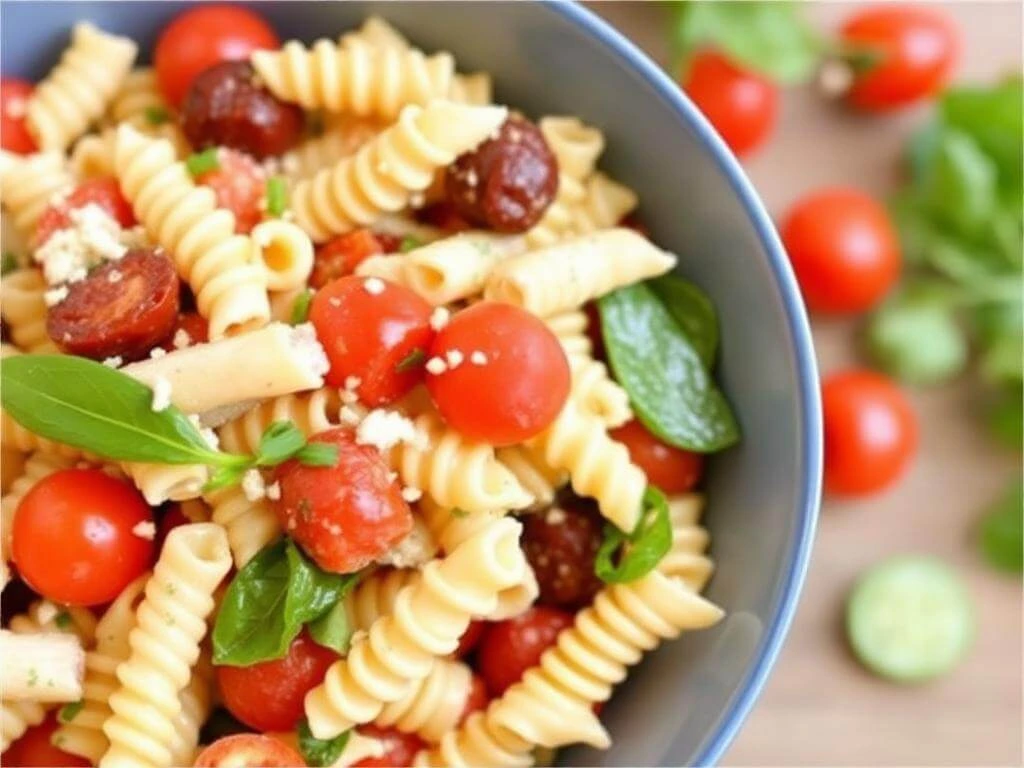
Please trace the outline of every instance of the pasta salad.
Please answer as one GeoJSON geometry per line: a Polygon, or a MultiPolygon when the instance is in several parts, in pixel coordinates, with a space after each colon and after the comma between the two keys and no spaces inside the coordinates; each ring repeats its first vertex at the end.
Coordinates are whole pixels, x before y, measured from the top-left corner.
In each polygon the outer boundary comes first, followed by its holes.
{"type": "Polygon", "coordinates": [[[451,52],[424,53],[380,17],[329,40],[283,42],[257,13],[232,6],[198,5],[164,27],[145,67],[136,42],[82,20],[50,73],[37,84],[3,77],[0,196],[3,208],[2,383],[2,741],[3,764],[158,766],[532,765],[568,744],[612,745],[600,710],[633,665],[663,641],[717,623],[723,611],[700,594],[713,571],[699,491],[704,456],[736,442],[738,426],[712,375],[719,338],[714,307],[697,286],[671,274],[679,259],[654,243],[634,217],[638,195],[598,169],[606,136],[573,115],[527,116],[495,99],[489,74],[461,72],[451,52]]]}

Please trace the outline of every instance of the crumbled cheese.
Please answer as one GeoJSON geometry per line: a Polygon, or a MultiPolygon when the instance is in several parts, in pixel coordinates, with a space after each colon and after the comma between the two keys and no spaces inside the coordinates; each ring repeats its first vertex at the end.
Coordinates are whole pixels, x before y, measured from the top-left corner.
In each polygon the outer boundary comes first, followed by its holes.
{"type": "Polygon", "coordinates": [[[36,620],[40,626],[44,626],[56,619],[60,611],[55,604],[48,600],[40,601],[36,616],[36,620]]]}
{"type": "Polygon", "coordinates": [[[108,357],[103,360],[102,363],[104,365],[111,368],[119,368],[123,363],[123,358],[120,356],[111,356],[113,357],[108,357]]]}
{"type": "Polygon", "coordinates": [[[154,412],[160,412],[171,406],[171,395],[172,389],[170,381],[162,376],[157,376],[153,385],[153,394],[151,408],[154,412]]]}
{"type": "Polygon", "coordinates": [[[352,405],[358,402],[359,400],[357,393],[347,390],[341,390],[339,393],[339,397],[342,403],[348,405],[352,405]]]}
{"type": "Polygon", "coordinates": [[[214,450],[218,450],[220,446],[219,438],[216,433],[212,428],[204,427],[199,430],[200,434],[208,445],[214,450]]]}
{"type": "Polygon", "coordinates": [[[392,548],[378,558],[377,563],[383,565],[387,565],[397,568],[413,568],[420,567],[433,558],[436,553],[436,545],[429,531],[423,521],[417,518],[413,527],[409,533],[392,548]]]}
{"type": "Polygon", "coordinates": [[[266,487],[262,476],[258,470],[254,468],[246,471],[241,482],[241,487],[246,499],[251,502],[256,502],[266,497],[266,487]]]}
{"type": "Polygon", "coordinates": [[[167,351],[161,347],[154,347],[149,354],[149,359],[158,359],[163,357],[167,355],[167,351]]]}
{"type": "Polygon", "coordinates": [[[386,287],[384,281],[376,277],[369,277],[364,282],[364,287],[366,291],[372,295],[379,295],[385,291],[386,287]]]}
{"type": "Polygon", "coordinates": [[[65,285],[60,285],[60,286],[50,289],[44,292],[44,301],[47,307],[53,307],[62,302],[67,298],[69,291],[68,287],[65,285]]]}
{"type": "Polygon", "coordinates": [[[448,323],[451,317],[451,313],[446,307],[438,306],[432,312],[429,321],[430,326],[433,330],[438,331],[442,330],[448,323]]]}
{"type": "Polygon", "coordinates": [[[301,165],[298,156],[292,153],[284,155],[281,159],[281,169],[285,174],[294,175],[299,172],[301,165]]]}
{"type": "Polygon", "coordinates": [[[422,497],[423,493],[420,489],[411,486],[402,488],[401,493],[402,497],[406,502],[413,503],[417,501],[422,497]]]}
{"type": "Polygon", "coordinates": [[[341,307],[342,303],[338,297],[331,297],[327,300],[329,304],[334,307],[341,307]]]}
{"type": "Polygon", "coordinates": [[[132,534],[142,539],[150,541],[154,540],[156,533],[156,526],[154,522],[150,520],[138,522],[131,530],[132,534]]]}
{"type": "Polygon", "coordinates": [[[558,507],[552,507],[547,513],[545,517],[545,522],[549,525],[561,525],[566,521],[567,516],[564,510],[558,507]]]}
{"type": "Polygon", "coordinates": [[[191,345],[192,340],[187,331],[183,328],[179,328],[175,333],[172,340],[172,346],[176,349],[182,349],[191,345]]]}
{"type": "Polygon", "coordinates": [[[361,422],[362,418],[359,412],[347,405],[343,405],[339,412],[339,418],[342,423],[351,426],[356,426],[361,422]]]}
{"type": "Polygon", "coordinates": [[[476,187],[479,183],[479,179],[475,169],[469,168],[464,177],[466,182],[468,186],[472,187],[476,187]]]}
{"type": "Polygon", "coordinates": [[[451,349],[446,352],[446,359],[447,365],[450,370],[453,370],[463,363],[465,359],[464,353],[457,349],[451,349]]]}
{"type": "Polygon", "coordinates": [[[388,481],[391,483],[396,482],[399,476],[398,472],[394,471],[389,471],[387,475],[388,481]]]}
{"type": "Polygon", "coordinates": [[[281,497],[281,488],[279,482],[274,482],[274,483],[266,487],[265,491],[267,500],[279,500],[281,497]]]}
{"type": "Polygon", "coordinates": [[[120,240],[121,226],[100,205],[90,203],[82,207],[70,210],[68,214],[69,225],[53,233],[33,255],[34,260],[42,266],[45,279],[49,285],[57,285],[67,282],[76,282],[85,278],[90,268],[104,261],[121,259],[128,249],[120,240]]]}
{"type": "Polygon", "coordinates": [[[474,350],[470,355],[469,359],[472,364],[480,366],[486,365],[488,361],[487,355],[482,351],[478,350],[474,350]]]}
{"type": "Polygon", "coordinates": [[[374,409],[361,421],[356,431],[356,443],[362,445],[372,445],[376,447],[382,452],[386,452],[401,442],[413,443],[419,440],[415,424],[409,419],[400,413],[384,409],[374,409]]]}
{"type": "Polygon", "coordinates": [[[118,270],[114,269],[109,272],[107,278],[109,283],[114,284],[120,282],[123,278],[123,274],[118,270]]]}
{"type": "Polygon", "coordinates": [[[424,367],[429,374],[438,375],[445,373],[447,370],[447,364],[443,358],[435,356],[428,359],[424,367]]]}
{"type": "Polygon", "coordinates": [[[426,202],[426,196],[421,192],[415,192],[410,195],[409,200],[410,207],[415,208],[420,208],[424,206],[426,202]]]}

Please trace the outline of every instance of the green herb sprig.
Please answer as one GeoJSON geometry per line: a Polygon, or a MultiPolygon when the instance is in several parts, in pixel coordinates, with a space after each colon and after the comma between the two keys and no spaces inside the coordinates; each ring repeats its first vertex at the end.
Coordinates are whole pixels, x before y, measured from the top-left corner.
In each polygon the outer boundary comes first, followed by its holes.
{"type": "Polygon", "coordinates": [[[186,168],[192,177],[196,178],[208,172],[220,169],[220,163],[218,149],[214,146],[199,152],[191,154],[185,161],[186,168]]]}
{"type": "Polygon", "coordinates": [[[610,523],[605,525],[602,542],[595,557],[595,573],[605,583],[625,583],[641,578],[654,569],[672,547],[672,530],[667,501],[664,495],[656,487],[650,486],[646,489],[643,499],[643,514],[634,531],[626,534],[610,523]]]}
{"type": "Polygon", "coordinates": [[[318,768],[322,766],[330,766],[337,763],[349,741],[351,731],[345,731],[334,738],[325,740],[317,739],[312,735],[307,718],[303,718],[300,722],[297,729],[299,750],[306,764],[318,768]]]}

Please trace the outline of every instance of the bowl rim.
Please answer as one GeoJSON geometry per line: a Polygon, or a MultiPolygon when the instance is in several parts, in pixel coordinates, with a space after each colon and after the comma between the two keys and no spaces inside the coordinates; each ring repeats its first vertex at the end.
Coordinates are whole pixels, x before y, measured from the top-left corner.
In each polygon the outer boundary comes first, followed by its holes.
{"type": "Polygon", "coordinates": [[[796,511],[798,515],[790,554],[769,620],[749,668],[718,722],[717,729],[705,741],[693,760],[695,765],[716,764],[735,738],[761,692],[776,661],[793,619],[809,564],[821,495],[823,452],[823,437],[819,379],[807,313],[789,261],[771,218],[738,161],[708,121],[673,80],[641,49],[597,14],[577,3],[564,0],[543,0],[544,7],[587,32],[601,43],[622,63],[642,76],[679,119],[693,128],[697,139],[723,173],[753,225],[767,256],[770,269],[782,298],[793,349],[802,421],[801,439],[803,446],[801,458],[804,474],[796,511]]]}

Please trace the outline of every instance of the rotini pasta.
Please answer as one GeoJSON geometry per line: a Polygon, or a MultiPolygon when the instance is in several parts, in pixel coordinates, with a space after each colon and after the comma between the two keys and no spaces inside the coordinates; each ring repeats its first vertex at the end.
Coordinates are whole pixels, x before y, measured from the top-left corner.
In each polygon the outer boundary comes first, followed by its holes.
{"type": "Polygon", "coordinates": [[[638,206],[638,197],[631,189],[598,172],[594,174],[587,180],[585,198],[572,208],[572,230],[580,235],[617,226],[630,213],[638,206]]]}
{"type": "Polygon", "coordinates": [[[538,223],[526,232],[524,236],[529,246],[534,249],[550,246],[571,234],[577,209],[586,202],[586,190],[580,181],[562,172],[559,176],[558,188],[555,198],[538,223]]]}
{"type": "Polygon", "coordinates": [[[543,457],[535,450],[523,445],[499,448],[496,453],[498,459],[516,478],[522,487],[534,497],[536,506],[542,507],[551,504],[554,500],[557,490],[568,482],[568,474],[563,470],[557,470],[547,465],[543,457]]]}
{"type": "Polygon", "coordinates": [[[626,391],[612,380],[604,364],[590,358],[569,358],[573,376],[573,384],[574,394],[585,413],[595,416],[608,428],[618,427],[631,420],[633,416],[626,391]]]}
{"type": "Polygon", "coordinates": [[[403,50],[408,48],[409,44],[403,35],[384,19],[378,16],[369,16],[357,30],[348,32],[342,35],[339,41],[341,45],[362,41],[367,44],[381,48],[392,48],[403,50]]]}
{"type": "Polygon", "coordinates": [[[697,593],[703,590],[714,571],[714,561],[704,554],[710,542],[709,533],[697,523],[704,501],[700,494],[690,493],[673,497],[668,500],[673,536],[672,548],[659,564],[658,569],[668,575],[679,578],[691,589],[697,593]]]}
{"type": "Polygon", "coordinates": [[[281,156],[276,164],[284,175],[294,181],[310,177],[325,167],[332,166],[344,158],[352,155],[360,148],[380,133],[384,127],[374,120],[345,116],[336,123],[327,129],[322,135],[307,139],[297,147],[281,156]]]}
{"type": "Polygon", "coordinates": [[[437,768],[475,768],[479,766],[501,766],[509,768],[519,768],[534,765],[531,753],[534,745],[495,721],[489,709],[483,712],[475,712],[458,728],[443,735],[438,745],[421,751],[417,754],[413,764],[418,767],[433,766],[437,768]]]}
{"type": "Polygon", "coordinates": [[[165,124],[173,117],[172,112],[160,91],[155,70],[147,67],[130,70],[111,101],[108,112],[110,120],[114,125],[124,122],[128,123],[141,130],[165,124]]]}
{"type": "Polygon", "coordinates": [[[588,178],[594,170],[596,163],[604,148],[605,143],[603,134],[598,130],[585,124],[576,116],[550,116],[540,119],[537,125],[556,158],[560,172],[580,182],[588,178]]]}
{"type": "Polygon", "coordinates": [[[245,414],[221,426],[217,431],[222,448],[230,452],[240,453],[253,452],[258,445],[262,434],[271,423],[278,421],[290,421],[307,437],[341,425],[342,402],[337,390],[325,387],[311,392],[281,396],[265,401],[245,414]]]}
{"type": "Polygon", "coordinates": [[[265,500],[249,501],[241,488],[236,486],[217,491],[207,496],[207,501],[212,508],[211,520],[225,529],[235,566],[240,569],[262,549],[281,535],[281,527],[277,517],[269,502],[265,500]]]}
{"type": "Polygon", "coordinates": [[[49,336],[47,330],[47,308],[44,296],[47,286],[41,271],[35,268],[21,269],[4,276],[0,284],[0,313],[10,329],[11,338],[18,347],[29,353],[50,353],[59,351],[57,346],[49,336]]]}
{"type": "Polygon", "coordinates": [[[381,568],[366,577],[352,590],[345,597],[346,613],[353,631],[367,631],[376,620],[393,612],[396,598],[401,589],[415,582],[419,577],[418,569],[381,568]]]}
{"type": "Polygon", "coordinates": [[[207,653],[203,650],[188,684],[179,694],[180,710],[172,721],[173,735],[169,748],[171,755],[171,764],[176,766],[193,764],[201,728],[209,716],[212,708],[213,671],[207,653]]]}
{"type": "Polygon", "coordinates": [[[314,258],[313,244],[303,230],[294,224],[283,220],[275,219],[262,222],[254,227],[250,235],[258,250],[258,259],[265,272],[265,278],[268,289],[272,291],[288,291],[305,286],[313,266],[314,258]]]}
{"type": "Polygon", "coordinates": [[[414,733],[427,742],[436,742],[447,732],[457,726],[465,708],[472,684],[472,672],[463,662],[446,659],[437,659],[428,675],[411,688],[404,697],[385,706],[374,722],[383,727],[392,726],[405,733],[414,733]]]}
{"type": "Polygon", "coordinates": [[[48,206],[58,198],[72,189],[74,180],[61,153],[57,152],[44,152],[22,157],[0,150],[0,193],[4,207],[8,210],[18,231],[27,239],[31,240],[38,220],[48,206]]]}
{"type": "Polygon", "coordinates": [[[87,130],[90,124],[101,117],[128,74],[137,54],[137,46],[131,39],[106,33],[87,22],[80,22],[72,30],[71,43],[57,65],[43,81],[37,85],[27,105],[26,123],[38,146],[45,150],[63,150],[87,130]]]}

